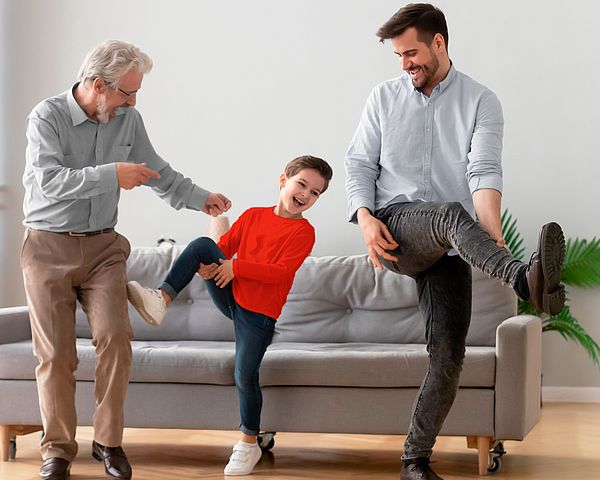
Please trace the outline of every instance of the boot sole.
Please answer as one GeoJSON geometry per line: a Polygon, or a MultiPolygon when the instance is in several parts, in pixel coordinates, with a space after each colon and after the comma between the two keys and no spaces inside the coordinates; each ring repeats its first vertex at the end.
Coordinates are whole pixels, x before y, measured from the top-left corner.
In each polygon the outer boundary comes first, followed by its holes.
{"type": "Polygon", "coordinates": [[[132,305],[144,320],[148,323],[154,326],[159,326],[160,324],[144,309],[143,304],[143,300],[135,288],[134,288],[129,285],[126,286],[127,291],[127,295],[129,300],[132,305]]]}
{"type": "Polygon", "coordinates": [[[565,240],[563,232],[560,226],[554,221],[543,226],[540,235],[538,246],[538,251],[540,253],[545,286],[542,299],[543,309],[553,315],[559,314],[564,305],[565,299],[565,291],[564,287],[560,282],[560,278],[565,255],[565,240]]]}

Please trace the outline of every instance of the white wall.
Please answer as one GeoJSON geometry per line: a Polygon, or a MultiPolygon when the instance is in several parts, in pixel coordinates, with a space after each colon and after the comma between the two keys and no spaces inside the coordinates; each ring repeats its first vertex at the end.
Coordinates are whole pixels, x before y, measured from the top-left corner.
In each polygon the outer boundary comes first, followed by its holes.
{"type": "MultiPolygon", "coordinates": [[[[7,123],[8,113],[6,108],[1,108],[0,111],[0,279],[2,287],[0,292],[4,290],[4,287],[7,282],[4,272],[9,273],[12,269],[12,265],[8,260],[8,252],[11,250],[6,242],[9,225],[9,221],[7,211],[8,208],[5,196],[7,188],[6,186],[9,182],[7,173],[8,167],[5,161],[8,152],[6,131],[8,127],[7,123]]],[[[7,79],[6,59],[7,33],[4,27],[7,23],[6,18],[6,9],[4,3],[0,3],[0,105],[3,105],[6,97],[6,77],[7,79]]],[[[3,303],[2,293],[0,293],[0,307],[3,303]]]]}
{"type": "MultiPolygon", "coordinates": [[[[334,182],[308,216],[317,229],[318,240],[313,255],[355,254],[364,252],[358,228],[346,222],[343,157],[366,97],[375,83],[401,74],[389,43],[380,46],[373,32],[403,4],[381,0],[270,0],[192,1],[106,0],[100,4],[73,0],[2,0],[5,13],[4,34],[8,37],[3,112],[7,114],[3,159],[7,209],[0,209],[1,306],[19,305],[24,302],[18,259],[21,235],[21,178],[25,148],[24,129],[26,115],[39,100],[68,89],[87,50],[107,38],[120,38],[137,44],[155,59],[155,70],[146,77],[137,101],[156,149],[178,169],[204,187],[228,194],[235,203],[229,216],[234,220],[247,206],[274,203],[277,195],[277,178],[284,164],[298,154],[311,153],[328,159],[335,169],[334,182]]],[[[550,5],[546,0],[487,2],[475,0],[439,0],[438,4],[446,13],[450,30],[450,54],[457,68],[492,88],[502,101],[506,120],[504,158],[505,182],[504,203],[518,218],[530,252],[534,247],[539,226],[550,219],[561,223],[569,236],[590,238],[600,233],[598,177],[600,170],[595,147],[600,113],[597,85],[600,70],[595,57],[600,49],[597,33],[600,3],[578,0],[550,5]]],[[[194,212],[172,210],[143,187],[121,195],[119,229],[136,245],[151,245],[163,233],[171,233],[181,244],[206,231],[208,217],[194,212]]],[[[544,385],[600,387],[600,376],[581,349],[565,343],[554,334],[544,334],[544,385]]],[[[594,337],[600,340],[600,301],[597,290],[571,293],[574,314],[594,337]]]]}

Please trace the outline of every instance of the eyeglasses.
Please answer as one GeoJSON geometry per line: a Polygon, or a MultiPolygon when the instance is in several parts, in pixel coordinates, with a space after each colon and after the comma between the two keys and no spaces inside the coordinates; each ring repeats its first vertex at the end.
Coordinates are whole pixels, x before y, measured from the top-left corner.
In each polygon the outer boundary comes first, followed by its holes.
{"type": "Polygon", "coordinates": [[[137,90],[132,92],[128,92],[123,90],[122,89],[117,87],[117,90],[125,96],[127,100],[136,95],[138,92],[137,90]]]}

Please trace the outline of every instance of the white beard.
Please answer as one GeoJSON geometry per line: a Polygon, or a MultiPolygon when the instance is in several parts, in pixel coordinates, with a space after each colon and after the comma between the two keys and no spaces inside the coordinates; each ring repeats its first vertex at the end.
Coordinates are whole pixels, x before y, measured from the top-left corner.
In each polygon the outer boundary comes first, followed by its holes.
{"type": "Polygon", "coordinates": [[[102,97],[98,99],[96,117],[99,123],[106,124],[109,122],[111,118],[111,114],[107,111],[104,99],[103,97],[102,97]]]}

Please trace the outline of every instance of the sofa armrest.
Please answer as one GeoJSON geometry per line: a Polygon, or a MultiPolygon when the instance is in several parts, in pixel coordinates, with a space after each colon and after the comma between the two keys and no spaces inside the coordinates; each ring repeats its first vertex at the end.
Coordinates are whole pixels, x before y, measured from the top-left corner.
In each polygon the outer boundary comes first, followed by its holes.
{"type": "Polygon", "coordinates": [[[506,440],[522,440],[539,420],[541,413],[541,398],[542,330],[540,318],[530,315],[519,315],[506,320],[497,328],[496,337],[496,376],[495,399],[495,435],[497,439],[506,440]]]}
{"type": "Polygon", "coordinates": [[[28,307],[22,307],[0,308],[0,344],[12,343],[23,340],[31,339],[31,331],[28,311],[28,307]]]}

